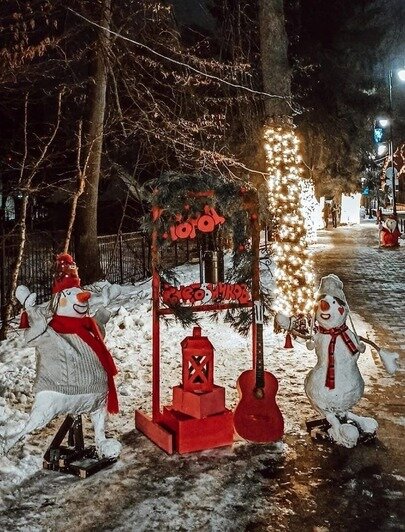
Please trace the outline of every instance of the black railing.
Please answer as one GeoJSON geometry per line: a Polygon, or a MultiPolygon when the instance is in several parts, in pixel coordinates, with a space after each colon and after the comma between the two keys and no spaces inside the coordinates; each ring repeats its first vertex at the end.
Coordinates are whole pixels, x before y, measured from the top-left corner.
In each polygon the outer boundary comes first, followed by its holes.
{"type": "MultiPolygon", "coordinates": [[[[133,283],[145,279],[150,276],[150,248],[148,238],[142,232],[134,232],[115,235],[99,236],[100,263],[106,280],[112,283],[124,284],[133,283]]],[[[32,292],[37,292],[37,304],[48,300],[51,296],[52,271],[54,264],[55,254],[60,251],[62,243],[62,235],[54,233],[44,232],[28,234],[17,284],[22,284],[28,286],[32,292]]],[[[0,299],[1,311],[7,302],[7,295],[11,282],[12,270],[18,255],[19,246],[14,237],[4,237],[0,243],[0,263],[1,267],[0,284],[0,299]]],[[[162,263],[165,268],[170,268],[185,263],[198,256],[196,243],[191,244],[187,241],[180,240],[165,248],[162,252],[162,263]]],[[[74,256],[74,250],[71,246],[70,251],[74,256]]]]}

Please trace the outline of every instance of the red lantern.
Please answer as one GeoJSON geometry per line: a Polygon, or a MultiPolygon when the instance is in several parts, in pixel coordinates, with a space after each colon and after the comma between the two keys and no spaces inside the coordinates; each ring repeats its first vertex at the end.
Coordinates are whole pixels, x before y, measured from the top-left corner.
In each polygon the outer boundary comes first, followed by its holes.
{"type": "Polygon", "coordinates": [[[201,327],[194,327],[193,332],[193,336],[185,338],[181,343],[182,348],[183,366],[182,374],[183,388],[185,391],[198,392],[211,392],[214,386],[213,379],[214,349],[207,337],[201,337],[201,327]]]}

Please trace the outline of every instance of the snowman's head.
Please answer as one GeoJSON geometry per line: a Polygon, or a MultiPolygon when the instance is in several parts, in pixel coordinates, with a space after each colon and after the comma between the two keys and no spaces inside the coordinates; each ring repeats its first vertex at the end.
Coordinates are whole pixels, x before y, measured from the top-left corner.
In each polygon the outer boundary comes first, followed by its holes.
{"type": "Polygon", "coordinates": [[[315,319],[319,325],[326,329],[329,329],[339,327],[345,323],[349,310],[347,304],[342,299],[326,294],[319,294],[314,307],[315,319]]]}
{"type": "Polygon", "coordinates": [[[394,231],[397,226],[397,221],[394,217],[390,216],[389,218],[388,216],[384,222],[384,225],[391,233],[394,232],[394,231]]]}
{"type": "Polygon", "coordinates": [[[88,314],[89,308],[89,300],[91,296],[91,292],[85,291],[78,287],[73,287],[64,289],[54,295],[52,306],[53,313],[59,316],[82,318],[88,314]]]}

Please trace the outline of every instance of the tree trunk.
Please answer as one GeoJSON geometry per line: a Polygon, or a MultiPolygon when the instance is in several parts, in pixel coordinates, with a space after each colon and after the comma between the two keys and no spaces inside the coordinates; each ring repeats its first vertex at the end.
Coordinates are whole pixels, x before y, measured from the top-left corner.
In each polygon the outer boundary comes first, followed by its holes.
{"type": "MultiPolygon", "coordinates": [[[[260,45],[261,51],[261,61],[264,91],[273,94],[284,96],[289,99],[291,95],[291,73],[288,61],[287,51],[288,47],[288,40],[285,28],[285,21],[283,0],[259,0],[260,45]]],[[[291,110],[286,101],[278,98],[267,98],[265,102],[266,118],[274,118],[289,115],[291,110]]]]}
{"type": "MultiPolygon", "coordinates": [[[[75,223],[75,249],[76,261],[80,269],[79,275],[83,284],[87,284],[101,279],[103,275],[101,268],[97,238],[97,228],[98,196],[100,173],[103,138],[103,129],[106,101],[107,75],[107,54],[109,42],[109,33],[99,28],[97,41],[92,52],[92,59],[90,63],[90,75],[87,102],[88,120],[86,124],[86,131],[85,138],[87,149],[87,163],[85,173],[85,189],[78,204],[75,223]]],[[[111,0],[102,0],[100,23],[103,27],[109,28],[111,16],[111,0]]]]}

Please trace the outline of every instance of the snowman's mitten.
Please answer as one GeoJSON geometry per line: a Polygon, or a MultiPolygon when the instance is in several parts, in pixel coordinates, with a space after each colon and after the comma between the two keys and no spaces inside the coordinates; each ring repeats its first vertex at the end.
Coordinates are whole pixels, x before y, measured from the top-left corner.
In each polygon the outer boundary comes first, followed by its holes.
{"type": "Polygon", "coordinates": [[[360,353],[364,353],[366,350],[366,346],[364,342],[359,342],[358,347],[359,354],[360,353]]]}
{"type": "Polygon", "coordinates": [[[31,307],[35,305],[36,299],[36,293],[31,293],[28,287],[27,287],[23,285],[20,285],[16,288],[15,295],[16,298],[24,308],[31,307]]]}
{"type": "Polygon", "coordinates": [[[283,329],[289,331],[293,329],[294,329],[295,324],[296,320],[294,317],[289,317],[281,313],[277,313],[275,316],[276,323],[283,329]]]}
{"type": "Polygon", "coordinates": [[[399,354],[395,352],[391,352],[386,350],[380,349],[379,354],[379,355],[384,366],[384,367],[389,374],[394,374],[398,368],[398,364],[399,354]]]}
{"type": "Polygon", "coordinates": [[[107,323],[111,317],[111,312],[107,309],[103,307],[100,307],[95,314],[94,317],[98,324],[103,325],[107,324],[107,323]]]}
{"type": "Polygon", "coordinates": [[[315,347],[315,343],[313,337],[312,337],[306,341],[306,346],[308,350],[313,350],[315,347]]]}

